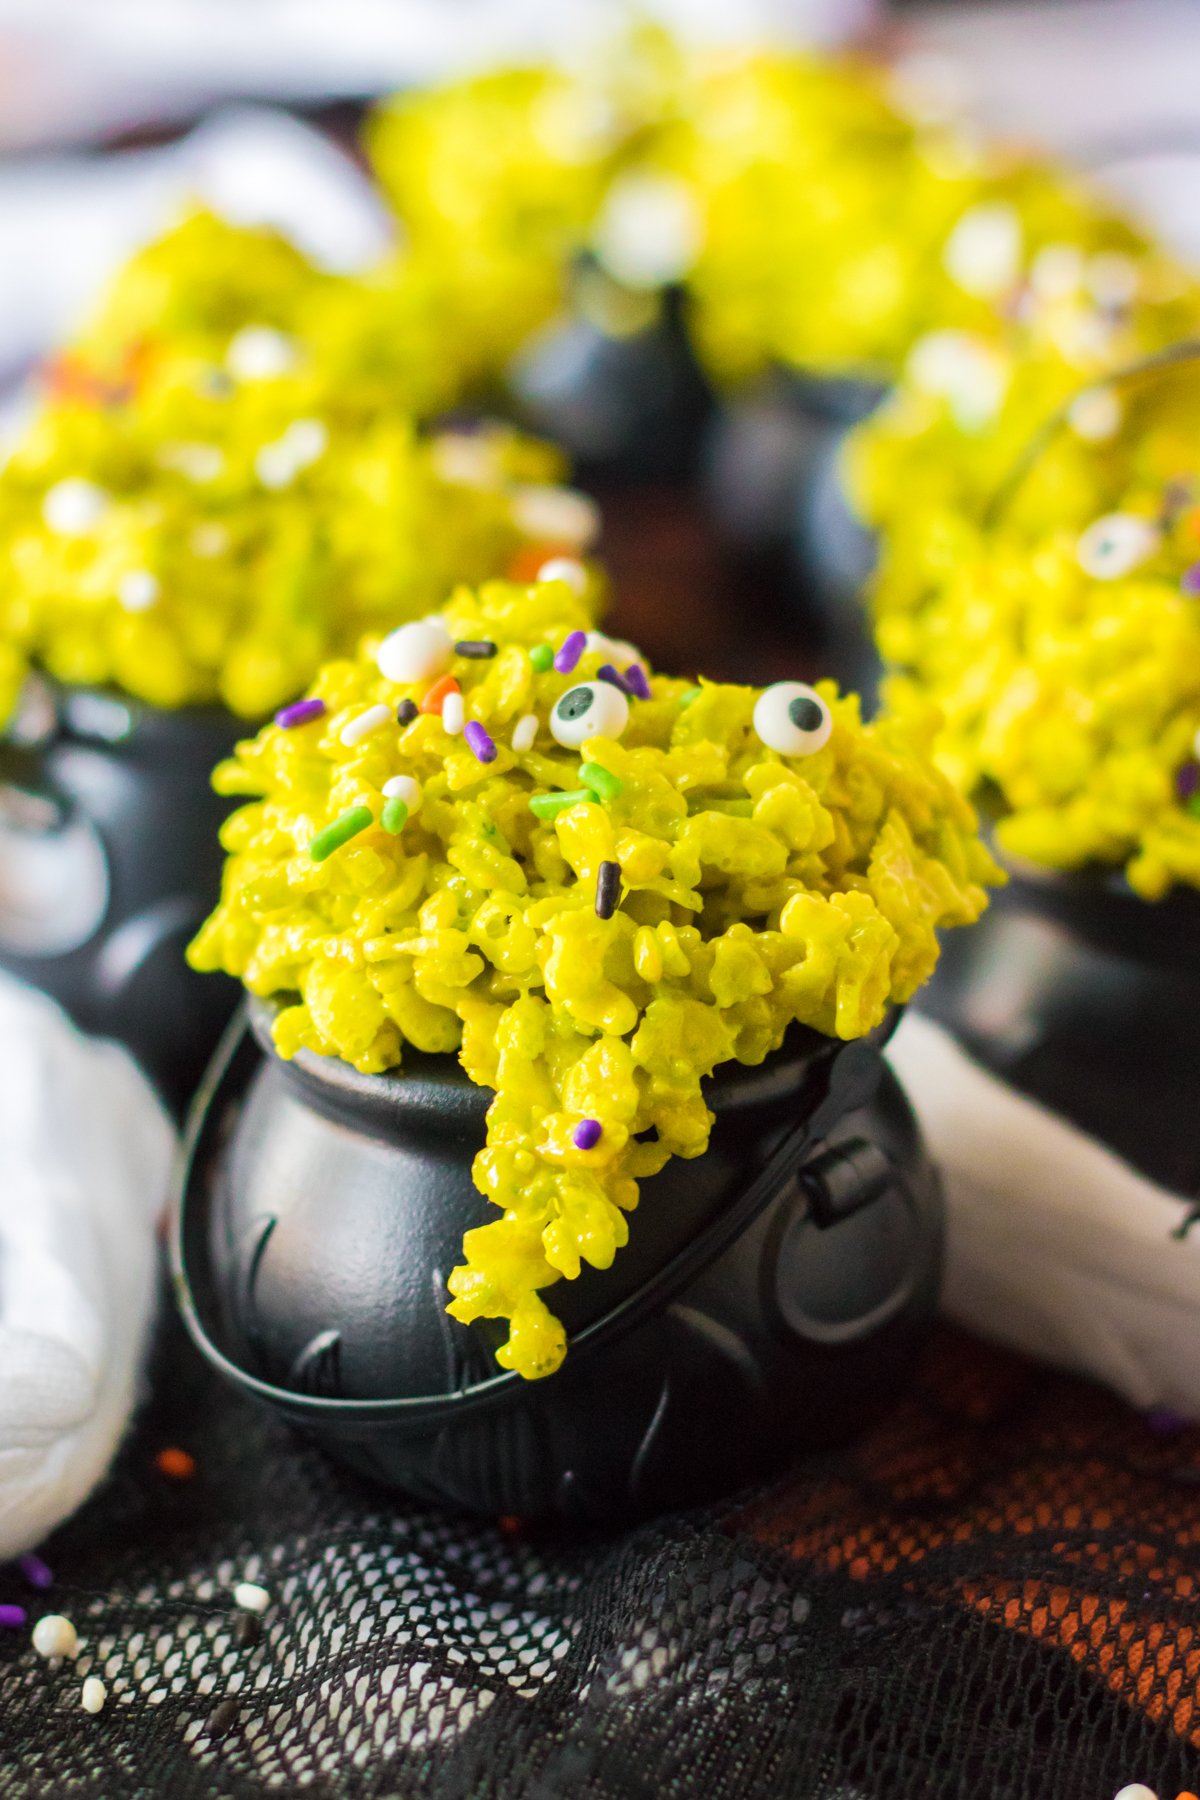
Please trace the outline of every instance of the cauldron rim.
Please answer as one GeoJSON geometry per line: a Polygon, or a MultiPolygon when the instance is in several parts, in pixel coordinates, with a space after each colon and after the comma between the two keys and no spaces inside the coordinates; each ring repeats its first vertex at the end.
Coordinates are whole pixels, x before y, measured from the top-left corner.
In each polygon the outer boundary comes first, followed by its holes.
{"type": "MultiPolygon", "coordinates": [[[[337,1398],[280,1387],[246,1369],[222,1348],[220,1329],[210,1330],[207,1320],[221,1317],[212,1291],[206,1229],[207,1208],[194,1195],[199,1170],[209,1161],[220,1090],[237,1075],[240,1061],[264,1053],[246,1005],[232,1019],[192,1107],[178,1156],[172,1194],[169,1243],[171,1277],[176,1301],[190,1336],[207,1360],[241,1391],[302,1425],[340,1427],[343,1431],[410,1424],[423,1429],[443,1418],[459,1419],[469,1411],[501,1409],[528,1392],[530,1384],[516,1371],[500,1371],[453,1393],[379,1398],[337,1398]]],[[[569,1379],[574,1369],[661,1304],[664,1291],[677,1291],[739,1237],[774,1195],[801,1146],[817,1140],[835,1119],[859,1102],[854,1090],[867,1060],[873,1066],[868,1085],[873,1090],[879,1065],[878,1052],[898,1023],[901,1009],[897,1007],[865,1038],[846,1042],[811,1033],[827,1047],[827,1054],[795,1066],[830,1076],[825,1094],[785,1136],[750,1184],[648,1282],[572,1335],[567,1363],[550,1381],[569,1379]],[[846,1097],[835,1100],[838,1070],[843,1071],[846,1097]]],[[[380,1080],[343,1066],[350,1075],[367,1082],[380,1080]]],[[[438,1059],[457,1069],[455,1058],[438,1059]]]]}
{"type": "Polygon", "coordinates": [[[227,753],[235,742],[255,736],[268,717],[243,718],[219,703],[190,703],[175,707],[163,706],[133,694],[112,683],[69,683],[37,664],[32,671],[34,678],[45,688],[54,706],[59,734],[68,741],[103,748],[109,753],[137,757],[169,752],[174,756],[186,755],[200,764],[211,764],[227,753]],[[89,705],[111,709],[120,708],[127,715],[129,728],[118,733],[103,729],[100,714],[90,723],[86,710],[89,705]]]}
{"type": "MultiPolygon", "coordinates": [[[[495,1090],[472,1082],[454,1053],[422,1053],[406,1045],[402,1066],[374,1073],[363,1073],[341,1058],[301,1048],[291,1059],[281,1057],[273,1042],[271,1026],[286,1002],[278,997],[247,996],[247,1019],[257,1045],[288,1082],[331,1118],[350,1117],[383,1137],[396,1125],[403,1129],[442,1128],[456,1120],[481,1129],[495,1090]]],[[[808,1027],[792,1025],[781,1047],[755,1066],[728,1061],[702,1082],[705,1101],[717,1117],[774,1105],[795,1095],[811,1075],[837,1053],[842,1042],[808,1027]]],[[[878,1044],[891,1034],[900,1015],[894,1008],[869,1041],[878,1044]]]]}

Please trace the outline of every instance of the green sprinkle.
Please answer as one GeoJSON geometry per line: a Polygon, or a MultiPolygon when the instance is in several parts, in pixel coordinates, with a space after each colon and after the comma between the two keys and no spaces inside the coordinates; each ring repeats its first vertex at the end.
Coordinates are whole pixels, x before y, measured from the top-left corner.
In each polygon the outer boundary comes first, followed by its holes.
{"type": "Polygon", "coordinates": [[[350,809],[317,833],[310,842],[310,854],[314,862],[322,862],[351,839],[372,825],[374,819],[370,806],[360,805],[350,809]]]}
{"type": "Polygon", "coordinates": [[[539,818],[550,818],[565,808],[583,801],[589,801],[594,797],[586,787],[575,790],[530,796],[529,807],[539,818]]]}
{"type": "Polygon", "coordinates": [[[409,815],[409,810],[405,801],[398,794],[386,799],[381,816],[380,822],[384,830],[394,835],[401,832],[409,815]]]}
{"type": "Polygon", "coordinates": [[[1195,816],[1200,817],[1200,793],[1196,793],[1191,796],[1188,802],[1188,811],[1195,816]]]}
{"type": "Polygon", "coordinates": [[[681,708],[685,708],[691,705],[702,694],[702,687],[696,686],[684,691],[679,697],[678,703],[681,708]]]}
{"type": "Polygon", "coordinates": [[[587,788],[591,790],[599,801],[612,801],[623,791],[623,781],[596,762],[585,762],[580,769],[580,777],[587,788]]]}
{"type": "Polygon", "coordinates": [[[554,658],[554,651],[551,645],[542,644],[533,648],[530,652],[530,661],[535,671],[539,673],[547,672],[551,668],[554,658]]]}

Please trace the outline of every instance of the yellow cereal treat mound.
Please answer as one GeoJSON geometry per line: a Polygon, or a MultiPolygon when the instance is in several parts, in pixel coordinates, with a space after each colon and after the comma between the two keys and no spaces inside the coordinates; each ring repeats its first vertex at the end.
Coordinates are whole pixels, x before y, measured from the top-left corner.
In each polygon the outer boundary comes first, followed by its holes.
{"type": "Polygon", "coordinates": [[[301,328],[297,311],[305,286],[331,309],[330,284],[269,233],[238,233],[200,217],[140,255],[119,280],[110,320],[50,367],[32,418],[0,474],[0,699],[9,702],[29,661],[69,684],[110,684],[161,707],[215,702],[254,721],[302,691],[326,658],[349,651],[372,625],[419,615],[441,602],[457,581],[533,570],[555,552],[586,550],[597,524],[590,502],[556,485],[563,467],[556,452],[503,428],[437,434],[422,429],[371,367],[367,326],[359,337],[347,315],[344,340],[301,328]]]}
{"type": "Polygon", "coordinates": [[[625,1241],[640,1182],[673,1155],[701,1155],[712,1124],[700,1082],[723,1062],[761,1063],[795,1021],[847,1040],[872,1030],[892,1003],[906,1001],[935,966],[938,928],[974,921],[998,872],[978,839],[972,810],[930,762],[930,717],[861,724],[857,699],[792,681],[757,689],[652,675],[633,647],[590,631],[581,566],[566,559],[532,587],[501,582],[457,590],[441,615],[365,641],[356,658],[327,664],[309,694],[217,770],[219,792],[253,797],[226,824],[223,898],[189,952],[196,968],[228,970],[257,995],[287,997],[274,1031],[281,1055],[306,1048],[374,1073],[400,1064],[403,1046],[458,1055],[473,1080],[496,1091],[474,1180],[502,1216],[468,1235],[449,1310],[459,1319],[506,1318],[511,1331],[498,1361],[530,1378],[551,1374],[565,1355],[564,1334],[541,1292],[587,1263],[604,1269],[625,1241]]]}
{"type": "Polygon", "coordinates": [[[988,530],[960,518],[942,530],[936,562],[926,561],[921,577],[886,558],[874,599],[880,653],[901,672],[888,683],[888,702],[899,710],[936,701],[944,718],[936,755],[950,777],[997,816],[996,841],[1010,855],[1047,868],[1123,867],[1133,889],[1148,901],[1160,898],[1177,882],[1200,885],[1200,520],[1195,482],[1179,475],[1194,461],[1194,444],[1169,430],[1151,435],[1120,483],[1091,467],[1089,508],[1083,471],[1069,453],[1057,459],[1049,506],[1036,480],[988,530]]]}

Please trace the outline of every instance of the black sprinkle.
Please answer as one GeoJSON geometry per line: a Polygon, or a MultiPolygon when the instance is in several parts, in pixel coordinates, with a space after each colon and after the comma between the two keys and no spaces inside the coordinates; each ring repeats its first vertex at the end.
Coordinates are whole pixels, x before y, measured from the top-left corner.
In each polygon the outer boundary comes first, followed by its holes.
{"type": "Polygon", "coordinates": [[[597,678],[615,687],[629,698],[636,697],[633,690],[622,674],[611,664],[606,663],[597,670],[597,678]]]}
{"type": "Polygon", "coordinates": [[[259,1643],[262,1633],[261,1620],[253,1612],[241,1611],[233,1627],[234,1640],[239,1648],[251,1648],[259,1643]]]}
{"type": "Polygon", "coordinates": [[[399,724],[405,726],[409,724],[419,716],[419,709],[417,703],[410,698],[406,698],[398,704],[396,715],[399,724]]]}
{"type": "Polygon", "coordinates": [[[608,919],[613,915],[619,899],[621,875],[620,863],[613,861],[603,861],[599,866],[596,891],[595,910],[598,917],[608,919]]]}
{"type": "Polygon", "coordinates": [[[485,659],[495,657],[497,653],[497,644],[490,640],[463,640],[455,643],[454,650],[457,655],[468,658],[485,659]]]}
{"type": "Polygon", "coordinates": [[[215,1738],[225,1737],[237,1722],[239,1715],[239,1705],[236,1699],[228,1697],[218,1703],[208,1718],[207,1725],[208,1734],[215,1738]]]}

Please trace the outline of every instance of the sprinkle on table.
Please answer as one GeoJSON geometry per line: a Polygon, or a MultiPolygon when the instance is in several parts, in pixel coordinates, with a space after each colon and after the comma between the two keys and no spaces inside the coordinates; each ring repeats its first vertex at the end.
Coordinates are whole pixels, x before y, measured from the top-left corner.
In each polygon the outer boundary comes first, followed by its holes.
{"type": "Polygon", "coordinates": [[[409,806],[403,798],[397,794],[386,799],[381,813],[380,824],[385,831],[392,835],[398,835],[403,829],[409,816],[409,806]]]}
{"type": "Polygon", "coordinates": [[[580,768],[580,778],[584,786],[590,790],[599,801],[612,801],[624,790],[622,780],[598,763],[589,761],[582,764],[580,768]]]}
{"type": "Polygon", "coordinates": [[[491,736],[480,722],[473,720],[466,723],[464,727],[464,738],[479,762],[486,765],[494,761],[497,756],[497,747],[491,736]]]}
{"type": "Polygon", "coordinates": [[[263,1614],[271,1604],[271,1597],[269,1591],[257,1583],[245,1581],[237,1584],[233,1591],[233,1598],[236,1605],[243,1610],[259,1615],[263,1614]]]}
{"type": "Polygon", "coordinates": [[[396,711],[397,723],[403,727],[407,726],[419,717],[420,710],[417,704],[413,699],[407,697],[398,704],[396,711]]]}
{"type": "Polygon", "coordinates": [[[36,1653],[47,1660],[62,1657],[74,1657],[78,1648],[78,1640],[75,1628],[69,1619],[61,1615],[51,1614],[39,1619],[32,1630],[32,1644],[36,1653]]]}
{"type": "Polygon", "coordinates": [[[214,1738],[222,1738],[230,1732],[239,1720],[239,1701],[228,1695],[216,1705],[207,1720],[207,1733],[214,1738]]]}
{"type": "Polygon", "coordinates": [[[497,644],[491,640],[461,640],[456,642],[453,647],[456,654],[464,658],[484,660],[497,656],[497,644]]]}
{"type": "Polygon", "coordinates": [[[54,1578],[51,1569],[41,1557],[32,1552],[24,1554],[19,1560],[19,1567],[22,1575],[28,1584],[38,1590],[45,1591],[53,1585],[54,1578]]]}
{"type": "Polygon", "coordinates": [[[586,646],[586,632],[576,628],[569,633],[553,658],[553,667],[559,673],[570,673],[575,669],[586,646]]]}
{"type": "Polygon", "coordinates": [[[13,1604],[2,1604],[0,1608],[0,1629],[19,1629],[24,1628],[27,1622],[27,1614],[25,1609],[19,1605],[13,1604]]]}
{"type": "Polygon", "coordinates": [[[444,675],[427,690],[419,704],[419,712],[429,715],[441,713],[447,696],[461,692],[459,685],[452,675],[444,675]]]}
{"type": "Polygon", "coordinates": [[[241,1611],[233,1627],[233,1635],[235,1643],[240,1649],[251,1648],[259,1642],[262,1636],[262,1627],[259,1617],[252,1612],[241,1611]]]}
{"type": "Polygon", "coordinates": [[[180,1481],[190,1480],[196,1474],[196,1462],[191,1454],[179,1447],[169,1446],[159,1451],[155,1458],[155,1463],[160,1473],[173,1480],[180,1481]]]}
{"type": "Polygon", "coordinates": [[[389,706],[381,702],[368,707],[345,725],[339,735],[339,740],[344,747],[352,748],[381,728],[392,721],[393,716],[389,706]]]}
{"type": "Polygon", "coordinates": [[[320,863],[373,823],[373,814],[369,806],[361,804],[348,810],[318,832],[312,839],[309,847],[312,861],[320,863]]]}
{"type": "Polygon", "coordinates": [[[104,1708],[107,1698],[107,1690],[102,1680],[98,1676],[90,1675],[83,1681],[80,1703],[84,1711],[91,1715],[98,1715],[104,1708]]]}
{"type": "Polygon", "coordinates": [[[618,904],[620,892],[621,872],[620,864],[616,861],[607,860],[600,862],[597,878],[595,906],[596,915],[602,919],[612,918],[618,904]]]}
{"type": "Polygon", "coordinates": [[[518,753],[524,753],[532,749],[536,740],[539,724],[537,715],[529,713],[522,716],[514,727],[511,740],[512,749],[518,753]]]}
{"type": "Polygon", "coordinates": [[[307,698],[296,702],[283,708],[275,714],[275,724],[285,730],[294,729],[313,722],[325,716],[327,709],[325,701],[318,698],[307,698]]]}
{"type": "Polygon", "coordinates": [[[531,796],[529,803],[530,810],[539,818],[548,819],[567,807],[593,799],[590,790],[586,788],[531,796]]]}
{"type": "Polygon", "coordinates": [[[553,666],[555,658],[553,648],[548,644],[539,644],[532,649],[529,654],[531,663],[536,673],[545,673],[553,666]]]}
{"type": "Polygon", "coordinates": [[[573,1141],[576,1148],[586,1151],[594,1148],[598,1143],[602,1135],[602,1125],[596,1118],[586,1118],[576,1126],[573,1136],[573,1141]]]}

